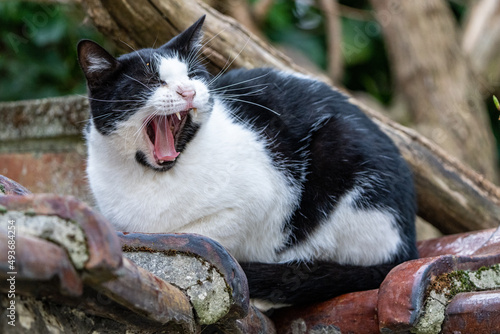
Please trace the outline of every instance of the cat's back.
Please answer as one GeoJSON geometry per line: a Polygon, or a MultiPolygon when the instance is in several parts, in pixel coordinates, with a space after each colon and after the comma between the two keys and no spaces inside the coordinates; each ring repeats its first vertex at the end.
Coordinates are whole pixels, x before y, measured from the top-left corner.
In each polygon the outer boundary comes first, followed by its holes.
{"type": "MultiPolygon", "coordinates": [[[[277,164],[302,183],[301,203],[286,225],[291,232],[285,249],[293,249],[323,239],[320,232],[325,226],[338,226],[337,236],[342,234],[340,221],[331,222],[332,216],[346,201],[351,201],[346,206],[349,218],[362,213],[367,215],[361,221],[370,221],[370,217],[381,212],[388,218],[383,228],[380,223],[383,219],[374,220],[373,225],[362,226],[351,219],[347,220],[343,229],[353,232],[361,227],[372,236],[369,240],[355,239],[360,249],[370,250],[357,259],[349,258],[354,264],[363,257],[368,259],[370,254],[376,254],[376,245],[390,233],[394,235],[394,248],[383,255],[384,259],[403,260],[415,257],[414,238],[415,197],[411,172],[393,142],[356,106],[351,103],[345,95],[320,82],[302,75],[267,69],[239,70],[229,72],[215,82],[220,97],[226,104],[235,121],[245,123],[268,140],[268,148],[277,164]],[[373,249],[366,245],[371,242],[373,249]]],[[[324,245],[332,244],[328,239],[324,245]]]]}
{"type": "Polygon", "coordinates": [[[350,160],[357,159],[368,165],[372,164],[374,169],[381,168],[391,168],[391,164],[396,168],[404,170],[404,163],[400,158],[400,153],[390,138],[384,133],[356,106],[351,103],[346,95],[321,82],[300,74],[285,72],[267,68],[232,70],[215,81],[213,88],[228,107],[236,122],[242,122],[266,136],[269,141],[279,145],[275,149],[296,160],[301,158],[298,153],[302,152],[305,144],[322,140],[321,149],[329,153],[340,150],[343,156],[351,156],[350,160]],[[383,156],[395,159],[386,166],[384,161],[372,161],[369,156],[383,156]]]}
{"type": "Polygon", "coordinates": [[[290,130],[290,136],[300,139],[305,137],[319,128],[328,119],[332,119],[347,132],[365,131],[365,136],[362,140],[378,139],[387,142],[391,147],[391,141],[382,135],[380,130],[355,106],[351,103],[345,95],[322,82],[298,73],[280,71],[268,68],[248,69],[238,69],[230,71],[214,81],[212,89],[231,107],[233,112],[239,120],[247,121],[257,127],[266,128],[270,131],[280,132],[290,130]]]}

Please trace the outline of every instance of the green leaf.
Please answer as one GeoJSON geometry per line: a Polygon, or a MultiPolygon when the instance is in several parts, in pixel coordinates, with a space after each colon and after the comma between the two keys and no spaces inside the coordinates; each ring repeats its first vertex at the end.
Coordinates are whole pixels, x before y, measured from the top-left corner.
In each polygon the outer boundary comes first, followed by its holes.
{"type": "Polygon", "coordinates": [[[494,94],[493,96],[493,100],[496,107],[500,112],[500,104],[496,96],[494,94]]]}

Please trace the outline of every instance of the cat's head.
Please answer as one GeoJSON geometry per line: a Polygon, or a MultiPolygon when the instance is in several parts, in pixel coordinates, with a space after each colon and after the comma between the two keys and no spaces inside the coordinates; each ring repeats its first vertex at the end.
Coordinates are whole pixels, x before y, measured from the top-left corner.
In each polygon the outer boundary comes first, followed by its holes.
{"type": "Polygon", "coordinates": [[[95,42],[88,40],[81,41],[78,45],[78,57],[81,68],[86,76],[91,110],[90,131],[96,130],[100,136],[106,137],[115,154],[121,157],[135,159],[137,163],[158,171],[165,171],[171,168],[188,143],[192,139],[200,125],[208,119],[213,103],[208,90],[210,76],[198,60],[198,56],[202,34],[201,30],[204,20],[204,15],[197,22],[162,46],[155,49],[151,48],[138,50],[115,58],[95,42]]]}

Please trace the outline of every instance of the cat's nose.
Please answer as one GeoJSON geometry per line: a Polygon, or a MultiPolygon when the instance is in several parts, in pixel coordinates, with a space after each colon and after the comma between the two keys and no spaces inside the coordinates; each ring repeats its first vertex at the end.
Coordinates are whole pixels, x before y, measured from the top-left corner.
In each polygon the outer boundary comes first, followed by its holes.
{"type": "Polygon", "coordinates": [[[194,89],[186,87],[179,86],[178,88],[177,86],[176,92],[186,100],[193,100],[194,96],[196,95],[196,91],[194,89]]]}

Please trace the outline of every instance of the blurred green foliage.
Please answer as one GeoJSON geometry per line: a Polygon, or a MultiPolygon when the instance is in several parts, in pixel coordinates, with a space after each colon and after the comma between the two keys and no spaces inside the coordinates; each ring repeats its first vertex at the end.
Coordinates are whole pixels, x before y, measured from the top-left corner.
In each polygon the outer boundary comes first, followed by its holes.
{"type": "MultiPolygon", "coordinates": [[[[38,98],[78,93],[85,94],[85,81],[77,64],[76,44],[82,37],[95,40],[113,51],[112,45],[89,24],[83,24],[85,16],[82,9],[74,4],[49,4],[15,1],[1,1],[0,9],[0,101],[38,98]]],[[[342,28],[342,50],[344,66],[344,75],[342,83],[347,89],[367,92],[385,104],[390,102],[393,90],[389,66],[380,27],[371,13],[368,0],[339,0],[340,3],[362,13],[361,18],[343,16],[341,20],[342,28]]],[[[316,6],[317,0],[275,0],[262,26],[263,32],[275,43],[301,50],[319,69],[327,69],[326,50],[325,20],[322,11],[316,6]]],[[[464,8],[452,2],[452,7],[457,17],[462,15],[464,8]]]]}
{"type": "Polygon", "coordinates": [[[0,101],[8,101],[56,96],[77,93],[86,93],[85,82],[77,63],[76,50],[76,43],[83,38],[90,38],[104,43],[104,38],[90,25],[82,24],[84,17],[83,11],[76,5],[70,5],[44,4],[14,1],[0,2],[0,101]]]}
{"type": "MultiPolygon", "coordinates": [[[[5,1],[0,3],[0,101],[38,98],[79,93],[85,93],[85,82],[78,66],[76,55],[76,43],[83,38],[89,38],[105,44],[109,49],[110,45],[90,24],[83,24],[85,14],[77,5],[71,4],[64,5],[35,3],[18,1],[5,1]]],[[[390,101],[392,89],[389,71],[380,29],[375,21],[361,21],[343,17],[342,21],[343,37],[343,51],[345,68],[343,84],[350,89],[367,91],[385,104],[390,101]]],[[[324,17],[313,1],[275,0],[263,26],[264,32],[271,41],[301,50],[319,69],[326,69],[326,38],[324,30],[324,17]]],[[[345,1],[347,5],[360,9],[369,9],[367,1],[345,1]]]]}
{"type": "MultiPolygon", "coordinates": [[[[84,12],[77,4],[49,4],[8,0],[0,2],[0,101],[9,101],[65,95],[78,93],[86,94],[85,81],[77,62],[76,45],[79,40],[85,38],[92,39],[104,46],[114,54],[116,50],[111,42],[104,37],[90,24],[84,24],[85,18],[84,12]]],[[[393,86],[381,29],[371,11],[368,0],[339,0],[340,4],[361,15],[343,15],[341,19],[342,31],[342,50],[344,66],[344,74],[342,85],[351,90],[367,92],[384,104],[390,104],[393,94],[393,86]]],[[[272,42],[300,50],[313,63],[319,68],[325,70],[327,66],[326,51],[325,19],[315,0],[275,0],[262,26],[263,31],[272,42]]],[[[500,130],[498,124],[498,112],[489,98],[488,101],[489,115],[493,125],[495,137],[500,138],[500,130]]],[[[465,2],[457,0],[450,0],[449,3],[458,21],[462,19],[466,10],[465,2]]],[[[252,3],[257,0],[247,0],[252,3]]]]}

